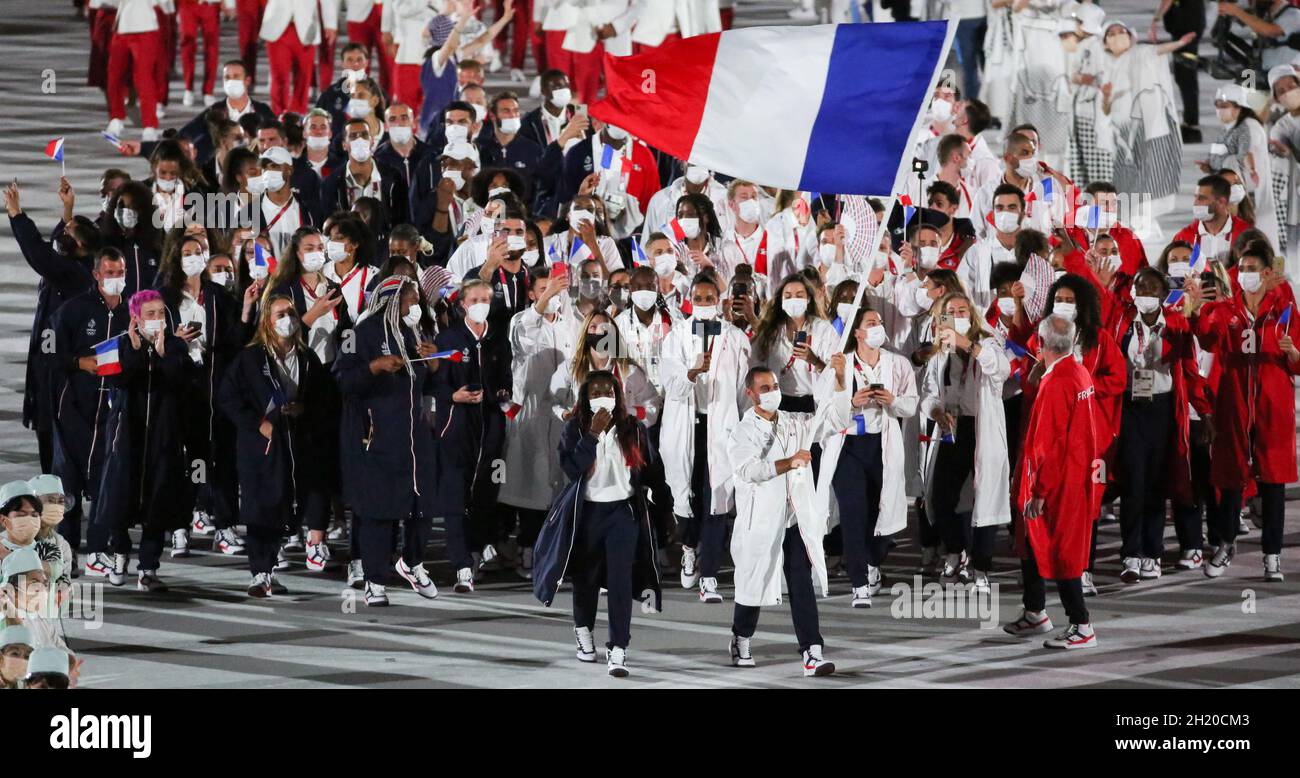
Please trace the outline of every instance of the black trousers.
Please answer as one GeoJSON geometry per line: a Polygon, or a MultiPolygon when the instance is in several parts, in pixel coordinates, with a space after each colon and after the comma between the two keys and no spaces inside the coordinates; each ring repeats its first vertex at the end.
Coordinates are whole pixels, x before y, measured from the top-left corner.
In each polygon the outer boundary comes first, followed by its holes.
{"type": "Polygon", "coordinates": [[[889,537],[874,535],[878,518],[883,473],[882,434],[846,435],[831,485],[838,503],[845,566],[853,586],[860,587],[868,584],[868,566],[880,566],[895,542],[889,537]]]}
{"type": "MultiPolygon", "coordinates": [[[[1190,421],[1189,435],[1191,466],[1192,504],[1174,506],[1174,525],[1180,548],[1182,551],[1203,549],[1202,516],[1213,527],[1218,509],[1217,492],[1210,482],[1210,463],[1209,450],[1204,439],[1204,422],[1198,419],[1190,421]]],[[[1211,538],[1217,539],[1217,533],[1211,538]]]]}
{"type": "Polygon", "coordinates": [[[976,440],[975,417],[962,415],[958,420],[954,443],[941,443],[934,468],[933,501],[932,509],[936,527],[949,554],[967,552],[972,568],[988,572],[992,563],[993,548],[998,527],[972,527],[972,515],[968,512],[957,512],[962,490],[967,480],[973,477],[976,440]]]}
{"type": "Polygon", "coordinates": [[[367,582],[384,585],[389,581],[396,544],[395,521],[402,520],[402,546],[401,557],[411,568],[423,562],[424,551],[432,530],[430,518],[421,516],[413,504],[411,513],[407,516],[381,519],[362,517],[359,522],[363,530],[360,542],[363,566],[367,582]]]}
{"type": "MultiPolygon", "coordinates": [[[[1284,484],[1257,482],[1258,489],[1262,504],[1262,514],[1263,526],[1261,538],[1261,549],[1264,554],[1281,554],[1284,529],[1284,484]]],[[[1234,543],[1237,536],[1239,525],[1239,514],[1242,506],[1243,494],[1242,490],[1222,490],[1220,509],[1217,514],[1216,534],[1222,543],[1234,543]]]]}
{"type": "Polygon", "coordinates": [[[506,510],[514,513],[518,520],[518,531],[515,542],[522,548],[530,548],[534,546],[541,527],[545,520],[547,510],[521,508],[509,506],[503,506],[506,510]]]}
{"type": "Polygon", "coordinates": [[[707,414],[696,414],[695,444],[691,486],[691,517],[676,516],[681,541],[684,546],[695,548],[698,554],[698,567],[701,577],[716,577],[720,568],[727,535],[727,514],[711,514],[711,496],[708,460],[707,414]]]}
{"type": "MultiPolygon", "coordinates": [[[[819,621],[811,565],[797,526],[785,530],[782,546],[783,567],[791,609],[791,615],[801,654],[812,645],[825,645],[819,629],[819,621]]],[[[735,635],[742,637],[752,637],[757,627],[761,607],[743,605],[737,602],[734,609],[732,630],[735,635]]]]}
{"type": "Polygon", "coordinates": [[[249,523],[246,527],[245,544],[248,557],[250,572],[254,575],[272,572],[278,555],[278,551],[283,541],[283,533],[279,527],[267,527],[249,523]]]}
{"type": "MultiPolygon", "coordinates": [[[[665,480],[662,456],[656,456],[655,460],[647,469],[645,480],[652,484],[651,490],[650,519],[655,532],[656,548],[663,548],[667,546],[675,525],[672,493],[665,480]]],[[[656,424],[647,431],[656,452],[660,451],[661,424],[656,424]]]]}
{"type": "Polygon", "coordinates": [[[607,609],[609,624],[607,648],[627,648],[630,642],[630,629],[633,595],[633,570],[638,538],[638,528],[630,502],[624,500],[615,502],[584,502],[581,517],[574,542],[572,568],[574,626],[594,629],[602,584],[607,590],[607,609]]]}
{"type": "MultiPolygon", "coordinates": [[[[1046,609],[1046,585],[1038,569],[1032,548],[1027,549],[1027,558],[1020,560],[1024,587],[1023,604],[1026,610],[1041,613],[1046,609]]],[[[1090,623],[1090,617],[1086,607],[1080,578],[1056,581],[1057,590],[1064,609],[1071,624],[1081,624],[1090,623]]]]}
{"type": "Polygon", "coordinates": [[[1165,504],[1168,481],[1166,464],[1174,419],[1174,392],[1165,392],[1147,401],[1135,400],[1126,395],[1123,401],[1119,445],[1119,462],[1124,477],[1120,500],[1121,557],[1160,559],[1163,551],[1163,534],[1165,522],[1165,504]]]}
{"type": "Polygon", "coordinates": [[[1192,126],[1199,126],[1199,90],[1196,61],[1180,55],[1191,55],[1199,57],[1199,47],[1204,36],[1206,14],[1203,0],[1181,0],[1164,16],[1165,28],[1175,40],[1188,32],[1198,33],[1196,39],[1173,56],[1173,75],[1183,106],[1183,123],[1192,126]]]}

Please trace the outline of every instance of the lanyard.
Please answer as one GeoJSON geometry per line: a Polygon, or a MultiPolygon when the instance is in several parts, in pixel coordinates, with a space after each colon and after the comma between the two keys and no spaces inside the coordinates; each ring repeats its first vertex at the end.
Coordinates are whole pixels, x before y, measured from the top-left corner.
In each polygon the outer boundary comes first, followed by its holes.
{"type": "Polygon", "coordinates": [[[356,306],[353,310],[359,312],[363,310],[366,283],[369,267],[367,266],[358,266],[348,273],[346,277],[342,278],[339,285],[342,291],[359,272],[361,275],[357,296],[357,302],[356,306]]]}
{"type": "MultiPolygon", "coordinates": [[[[304,295],[310,298],[309,302],[314,302],[318,297],[314,290],[305,280],[305,279],[300,276],[299,281],[304,291],[304,295]]],[[[338,320],[339,316],[337,308],[336,306],[331,312],[335,320],[338,320]]],[[[326,293],[328,295],[328,288],[326,293]]]]}
{"type": "Polygon", "coordinates": [[[286,212],[290,206],[295,204],[295,199],[291,196],[289,199],[277,212],[268,224],[265,231],[268,233],[273,229],[276,224],[286,212]]]}
{"type": "MultiPolygon", "coordinates": [[[[516,302],[519,298],[519,292],[516,279],[514,274],[507,275],[503,267],[498,267],[498,278],[506,300],[506,307],[511,310],[514,309],[516,302]],[[509,287],[507,292],[507,279],[509,282],[509,287]]],[[[529,274],[526,266],[522,270],[524,278],[524,288],[527,289],[529,285],[529,274]]]]}
{"type": "MultiPolygon", "coordinates": [[[[765,228],[758,247],[756,251],[753,263],[751,263],[755,273],[766,275],[768,270],[767,265],[767,244],[768,234],[765,228]]],[[[743,257],[747,260],[743,247],[739,238],[732,236],[743,257]]],[[[796,233],[796,255],[797,253],[797,231],[796,233]]]]}

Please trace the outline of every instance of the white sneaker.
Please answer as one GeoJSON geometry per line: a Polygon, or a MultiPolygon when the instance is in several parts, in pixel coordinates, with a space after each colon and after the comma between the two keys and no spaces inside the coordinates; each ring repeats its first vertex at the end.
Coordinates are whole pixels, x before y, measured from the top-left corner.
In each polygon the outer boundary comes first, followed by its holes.
{"type": "Polygon", "coordinates": [[[273,566],[273,571],[284,571],[291,568],[291,563],[283,546],[278,549],[276,562],[273,566]]]}
{"type": "Polygon", "coordinates": [[[1238,536],[1248,534],[1252,529],[1252,524],[1246,520],[1247,512],[1243,510],[1239,516],[1238,536]]]}
{"type": "Polygon", "coordinates": [[[412,586],[415,591],[426,599],[435,599],[438,593],[436,586],[429,577],[422,562],[413,568],[408,566],[403,559],[399,559],[395,566],[397,573],[412,586]]]}
{"type": "Polygon", "coordinates": [[[835,664],[823,658],[821,645],[811,645],[807,651],[803,652],[803,673],[805,677],[833,675],[835,669],[835,664]]]}
{"type": "Polygon", "coordinates": [[[527,80],[524,72],[521,69],[515,68],[510,69],[510,80],[514,83],[523,83],[527,80]]]}
{"type": "Polygon", "coordinates": [[[946,582],[954,582],[960,578],[969,576],[966,566],[965,554],[949,553],[945,561],[941,573],[941,578],[946,582]]]}
{"type": "Polygon", "coordinates": [[[1144,558],[1141,560],[1140,577],[1143,580],[1155,580],[1161,578],[1161,559],[1144,558]]]}
{"type": "Polygon", "coordinates": [[[324,543],[315,544],[309,543],[306,546],[306,557],[305,561],[308,572],[323,572],[325,569],[330,557],[329,547],[324,543]]]}
{"type": "Polygon", "coordinates": [[[1189,570],[1194,569],[1202,566],[1204,559],[1201,549],[1189,549],[1183,551],[1177,564],[1177,568],[1189,570]]]}
{"type": "Polygon", "coordinates": [[[105,131],[108,134],[120,137],[123,133],[125,129],[125,124],[123,120],[119,119],[112,119],[108,124],[105,131]]]}
{"type": "MultiPolygon", "coordinates": [[[[161,131],[155,127],[147,127],[142,130],[141,137],[141,142],[155,142],[161,140],[161,131]]],[[[161,114],[161,107],[158,112],[161,114]]]]}
{"type": "Polygon", "coordinates": [[[868,585],[871,595],[873,596],[879,593],[882,583],[882,574],[880,568],[869,564],[868,569],[868,585]]]}
{"type": "Polygon", "coordinates": [[[1017,637],[1048,633],[1053,629],[1053,624],[1046,612],[1035,613],[1024,610],[1016,620],[1003,626],[1003,630],[1008,634],[1017,637]]]}
{"type": "Polygon", "coordinates": [[[112,565],[108,576],[111,584],[114,586],[121,586],[125,584],[126,580],[128,564],[128,557],[124,554],[114,554],[112,565]]]}
{"type": "Polygon", "coordinates": [[[203,97],[204,106],[209,107],[213,105],[217,102],[216,96],[212,94],[205,94],[203,97]]]}
{"type": "Polygon", "coordinates": [[[531,580],[533,576],[533,548],[525,548],[521,550],[520,561],[516,569],[517,575],[526,580],[531,580]]]}
{"type": "Polygon", "coordinates": [[[283,545],[283,550],[294,552],[303,550],[304,546],[303,539],[300,532],[296,531],[287,537],[283,545]]]}
{"type": "Polygon", "coordinates": [[[354,588],[362,588],[361,585],[365,580],[363,565],[361,559],[354,559],[349,562],[347,572],[347,586],[354,588]]]}
{"type": "Polygon", "coordinates": [[[588,627],[575,627],[576,652],[576,656],[579,661],[586,663],[594,663],[596,660],[596,654],[592,632],[588,627]]]}
{"type": "Polygon", "coordinates": [[[623,678],[628,676],[629,672],[626,666],[626,648],[615,647],[608,650],[607,655],[607,674],[612,677],[619,678],[623,678]]]}
{"type": "Polygon", "coordinates": [[[971,568],[972,586],[973,590],[976,594],[991,595],[991,586],[986,572],[971,568]]]}
{"type": "Polygon", "coordinates": [[[165,118],[167,114],[167,106],[161,103],[157,103],[155,107],[155,111],[157,119],[161,120],[165,118]]]}
{"type": "Polygon", "coordinates": [[[477,552],[471,552],[471,562],[472,580],[475,582],[482,580],[482,572],[481,572],[483,561],[481,553],[477,552]]]}
{"type": "Polygon", "coordinates": [[[865,585],[860,587],[853,587],[852,592],[851,608],[872,608],[872,593],[870,585],[865,585]]]}
{"type": "Polygon", "coordinates": [[[89,577],[108,577],[113,569],[113,560],[107,553],[96,553],[88,554],[84,566],[84,574],[89,577]]]}
{"type": "Polygon", "coordinates": [[[244,553],[245,549],[243,542],[233,528],[218,530],[215,535],[213,545],[214,549],[225,555],[234,555],[244,553]]]}
{"type": "Polygon", "coordinates": [[[529,96],[533,98],[537,98],[541,96],[541,87],[540,76],[536,76],[530,84],[529,91],[529,96]]]}
{"type": "Polygon", "coordinates": [[[1280,563],[1280,554],[1265,554],[1263,558],[1264,564],[1264,580],[1271,582],[1280,582],[1284,580],[1284,575],[1281,570],[1280,563]]]}
{"type": "Polygon", "coordinates": [[[755,667],[755,662],[751,652],[751,638],[733,635],[731,639],[729,648],[732,665],[736,667],[755,667]]]}
{"type": "Polygon", "coordinates": [[[287,587],[280,582],[274,572],[268,573],[270,590],[273,595],[280,596],[288,595],[289,591],[287,587]]]}
{"type": "Polygon", "coordinates": [[[462,568],[457,571],[457,579],[453,590],[457,593],[469,593],[474,591],[474,576],[471,568],[462,568]]]}
{"type": "Polygon", "coordinates": [[[190,529],[192,535],[205,537],[212,535],[216,532],[216,528],[208,514],[202,511],[194,511],[190,529]]]}
{"type": "Polygon", "coordinates": [[[1206,564],[1204,568],[1206,577],[1216,578],[1222,575],[1227,569],[1235,555],[1235,543],[1229,543],[1220,547],[1206,564]]]}
{"type": "Polygon", "coordinates": [[[188,541],[188,532],[184,529],[178,529],[173,532],[173,545],[170,554],[172,558],[178,558],[190,556],[188,541]]]}
{"type": "Polygon", "coordinates": [[[326,535],[327,540],[332,541],[339,542],[348,540],[348,527],[344,524],[337,524],[330,528],[326,535]]]}
{"type": "Polygon", "coordinates": [[[723,602],[723,598],[717,590],[717,582],[716,578],[708,577],[703,577],[699,579],[699,597],[702,603],[715,604],[723,602]]]}
{"type": "Polygon", "coordinates": [[[247,589],[247,593],[250,597],[262,599],[272,596],[270,573],[260,573],[254,575],[247,589]]]}
{"type": "Polygon", "coordinates": [[[1141,578],[1141,559],[1136,557],[1125,557],[1122,561],[1123,568],[1120,575],[1121,581],[1127,584],[1132,584],[1138,582],[1141,578]]]}
{"type": "Polygon", "coordinates": [[[155,570],[138,570],[137,590],[153,593],[167,592],[168,588],[158,577],[155,570]]]}
{"type": "Polygon", "coordinates": [[[500,555],[494,545],[490,544],[484,546],[481,556],[481,562],[477,565],[477,569],[481,571],[495,571],[501,569],[501,562],[497,559],[500,555]]]}
{"type": "Polygon", "coordinates": [[[695,549],[687,546],[682,546],[682,553],[680,577],[682,588],[686,589],[690,589],[695,587],[698,580],[698,572],[696,564],[697,560],[695,549]]]}
{"type": "Polygon", "coordinates": [[[189,107],[194,105],[195,97],[193,91],[188,89],[183,92],[182,102],[183,106],[189,107]]]}
{"type": "Polygon", "coordinates": [[[1096,636],[1090,624],[1071,625],[1059,635],[1044,641],[1044,647],[1054,649],[1078,649],[1095,648],[1097,644],[1096,636]]]}
{"type": "Polygon", "coordinates": [[[1084,596],[1098,596],[1098,590],[1095,584],[1091,571],[1084,571],[1081,575],[1081,585],[1084,596]]]}
{"type": "Polygon", "coordinates": [[[365,585],[364,599],[367,606],[388,606],[389,602],[384,586],[367,581],[365,585]]]}

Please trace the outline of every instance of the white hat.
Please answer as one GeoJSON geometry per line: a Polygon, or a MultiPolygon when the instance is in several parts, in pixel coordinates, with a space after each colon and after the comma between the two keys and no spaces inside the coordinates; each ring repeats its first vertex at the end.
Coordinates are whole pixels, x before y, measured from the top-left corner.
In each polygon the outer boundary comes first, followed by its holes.
{"type": "Polygon", "coordinates": [[[34,548],[30,546],[16,549],[9,554],[0,565],[0,574],[6,582],[12,577],[30,572],[44,570],[44,565],[34,548]]]}
{"type": "Polygon", "coordinates": [[[260,156],[260,160],[268,160],[275,164],[292,165],[294,160],[292,156],[286,148],[277,146],[271,147],[263,151],[260,156]]]}
{"type": "Polygon", "coordinates": [[[1090,35],[1101,35],[1103,31],[1103,22],[1106,16],[1105,12],[1101,7],[1094,4],[1083,4],[1075,11],[1074,16],[1078,21],[1083,33],[1090,35]]]}
{"type": "Polygon", "coordinates": [[[1057,24],[1057,35],[1079,34],[1076,20],[1072,18],[1059,18],[1057,24]]]}
{"type": "Polygon", "coordinates": [[[11,624],[0,630],[0,648],[18,644],[32,646],[33,640],[29,628],[21,624],[11,624]]]}
{"type": "Polygon", "coordinates": [[[1132,38],[1136,41],[1137,36],[1132,27],[1124,21],[1117,19],[1111,19],[1113,20],[1106,21],[1102,28],[1103,35],[1109,32],[1115,26],[1121,27],[1127,31],[1132,38]]]}
{"type": "Polygon", "coordinates": [[[28,481],[18,480],[6,483],[0,487],[0,507],[18,497],[24,496],[37,497],[30,486],[28,481]]]}
{"type": "Polygon", "coordinates": [[[479,164],[479,154],[477,148],[472,144],[467,141],[454,141],[446,144],[440,156],[460,160],[472,160],[477,167],[479,164]]]}
{"type": "Polygon", "coordinates": [[[28,660],[27,677],[40,674],[55,674],[68,675],[70,666],[70,653],[63,648],[52,646],[47,646],[34,649],[28,660]]]}
{"type": "Polygon", "coordinates": [[[1215,98],[1216,102],[1221,101],[1230,102],[1242,107],[1248,107],[1250,101],[1246,90],[1243,86],[1235,84],[1226,84],[1217,90],[1215,98]]]}
{"type": "Polygon", "coordinates": [[[1282,64],[1272,67],[1268,72],[1268,81],[1270,92],[1275,86],[1277,81],[1284,77],[1298,77],[1295,68],[1290,64],[1282,64]]]}
{"type": "Polygon", "coordinates": [[[42,474],[32,478],[27,482],[32,493],[38,496],[42,495],[63,494],[63,486],[60,477],[56,475],[46,474],[42,474]]]}

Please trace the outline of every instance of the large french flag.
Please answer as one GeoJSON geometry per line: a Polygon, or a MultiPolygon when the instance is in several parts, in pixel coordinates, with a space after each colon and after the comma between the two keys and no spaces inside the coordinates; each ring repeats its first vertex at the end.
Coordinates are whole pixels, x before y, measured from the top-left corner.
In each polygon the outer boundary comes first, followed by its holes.
{"type": "Polygon", "coordinates": [[[931,22],[745,28],[691,37],[629,57],[605,57],[607,98],[590,106],[591,115],[627,130],[651,145],[690,162],[768,186],[841,194],[886,195],[894,191],[896,174],[951,44],[953,23],[931,22]]]}

